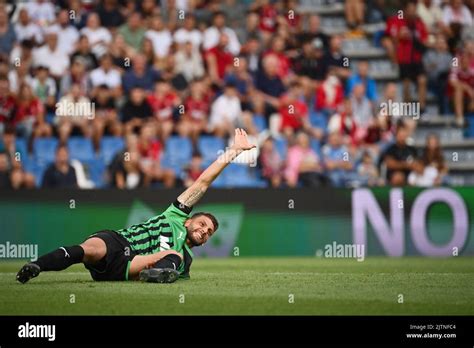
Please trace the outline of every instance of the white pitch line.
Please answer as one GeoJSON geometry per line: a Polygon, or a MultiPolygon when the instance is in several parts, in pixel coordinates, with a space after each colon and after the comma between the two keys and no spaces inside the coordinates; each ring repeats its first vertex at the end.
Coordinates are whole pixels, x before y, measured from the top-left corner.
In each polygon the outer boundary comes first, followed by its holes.
{"type": "MultiPolygon", "coordinates": [[[[56,275],[88,275],[91,273],[85,272],[63,272],[59,273],[54,274],[56,275]]],[[[15,275],[18,273],[12,272],[1,272],[0,275],[5,275],[12,276],[10,275],[15,275]]]]}

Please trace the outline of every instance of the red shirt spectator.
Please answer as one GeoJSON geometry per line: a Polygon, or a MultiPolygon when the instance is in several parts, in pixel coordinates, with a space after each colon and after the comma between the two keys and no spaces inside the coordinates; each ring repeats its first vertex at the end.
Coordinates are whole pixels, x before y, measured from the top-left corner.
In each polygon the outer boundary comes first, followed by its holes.
{"type": "Polygon", "coordinates": [[[281,129],[282,130],[285,128],[291,128],[297,130],[303,127],[303,123],[304,119],[308,117],[308,108],[306,104],[300,100],[294,99],[284,95],[281,99],[281,106],[278,113],[282,116],[281,129]]]}
{"type": "Polygon", "coordinates": [[[44,106],[38,98],[35,98],[28,101],[20,101],[18,104],[14,119],[12,123],[15,125],[20,122],[29,117],[34,117],[35,119],[44,112],[44,106]]]}
{"type": "Polygon", "coordinates": [[[162,150],[162,146],[160,142],[157,140],[154,140],[150,141],[146,142],[148,143],[140,142],[138,145],[139,154],[145,158],[157,161],[160,159],[160,155],[162,150]]]}
{"type": "Polygon", "coordinates": [[[232,54],[224,50],[218,46],[216,46],[211,49],[205,52],[205,57],[209,56],[213,56],[215,59],[217,65],[217,69],[218,77],[221,79],[223,79],[225,75],[227,67],[233,64],[233,58],[232,54]]]}
{"type": "Polygon", "coordinates": [[[423,22],[417,17],[409,21],[405,18],[400,18],[396,15],[391,17],[387,21],[386,34],[393,38],[396,44],[397,56],[398,63],[400,64],[421,63],[423,52],[417,48],[413,39],[415,37],[419,42],[424,43],[428,40],[428,32],[423,22]]]}
{"type": "Polygon", "coordinates": [[[260,8],[259,14],[260,16],[260,22],[259,26],[261,30],[266,32],[273,33],[275,32],[276,28],[278,12],[274,5],[269,3],[264,5],[260,8]]]}
{"type": "Polygon", "coordinates": [[[12,122],[15,115],[16,103],[15,99],[13,96],[9,95],[0,95],[0,123],[10,123],[12,122]]]}
{"type": "Polygon", "coordinates": [[[344,90],[342,84],[336,76],[328,76],[328,78],[321,84],[317,87],[316,92],[316,99],[315,110],[321,110],[326,109],[335,110],[342,105],[344,97],[344,90]]]}
{"type": "Polygon", "coordinates": [[[269,55],[274,55],[278,60],[277,76],[281,79],[284,79],[288,74],[290,70],[291,62],[291,60],[282,52],[277,52],[270,50],[268,50],[268,51],[264,53],[263,58],[269,55]]]}
{"type": "Polygon", "coordinates": [[[209,112],[209,102],[204,98],[199,98],[201,99],[196,98],[191,95],[186,99],[185,104],[186,116],[191,120],[195,122],[199,122],[206,119],[209,112]]]}

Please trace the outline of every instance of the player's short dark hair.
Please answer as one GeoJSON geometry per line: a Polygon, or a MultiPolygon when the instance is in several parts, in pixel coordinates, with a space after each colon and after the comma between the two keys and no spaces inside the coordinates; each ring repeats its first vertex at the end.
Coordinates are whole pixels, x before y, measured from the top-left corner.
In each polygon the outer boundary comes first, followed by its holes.
{"type": "Polygon", "coordinates": [[[216,232],[219,226],[219,224],[216,218],[213,214],[206,212],[196,212],[198,213],[193,214],[191,218],[193,218],[201,216],[205,216],[209,218],[212,222],[214,227],[214,232],[216,232]]]}

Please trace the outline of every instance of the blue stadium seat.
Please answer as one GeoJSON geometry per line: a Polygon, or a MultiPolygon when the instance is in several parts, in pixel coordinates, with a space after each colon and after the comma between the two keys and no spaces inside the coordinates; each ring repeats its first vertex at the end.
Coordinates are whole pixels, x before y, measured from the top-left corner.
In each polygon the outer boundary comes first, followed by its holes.
{"type": "Polygon", "coordinates": [[[315,139],[311,139],[311,147],[317,154],[321,159],[322,157],[321,146],[319,141],[315,139]]]}
{"type": "Polygon", "coordinates": [[[70,157],[70,159],[76,159],[80,161],[86,161],[94,159],[95,157],[93,146],[91,139],[86,138],[82,137],[71,137],[68,141],[68,146],[70,157]]]}
{"type": "Polygon", "coordinates": [[[124,139],[121,137],[105,136],[101,139],[100,146],[100,156],[106,165],[110,164],[116,154],[120,151],[124,149],[125,145],[124,139]]]}
{"type": "Polygon", "coordinates": [[[203,159],[204,165],[208,165],[218,157],[219,151],[223,151],[225,147],[225,144],[222,138],[211,136],[201,136],[198,141],[197,146],[200,153],[203,159]]]}
{"type": "Polygon", "coordinates": [[[165,151],[161,161],[161,165],[165,168],[169,168],[174,169],[177,176],[181,178],[183,167],[187,165],[190,161],[192,157],[193,146],[190,139],[177,136],[171,136],[167,141],[165,147],[165,151]]]}
{"type": "Polygon", "coordinates": [[[59,141],[55,138],[35,138],[33,145],[33,155],[35,162],[43,165],[54,161],[55,155],[55,151],[59,141]]]}
{"type": "Polygon", "coordinates": [[[94,182],[96,188],[100,188],[104,187],[105,183],[105,179],[106,165],[102,159],[98,158],[99,159],[93,159],[81,161],[89,178],[94,182]]]}
{"type": "Polygon", "coordinates": [[[320,128],[325,130],[327,127],[327,120],[324,114],[315,111],[311,111],[309,115],[310,119],[310,122],[313,127],[320,128]]]}
{"type": "Polygon", "coordinates": [[[256,172],[256,168],[234,163],[232,163],[227,166],[223,172],[226,187],[265,187],[266,183],[261,180],[257,179],[256,172]]]}
{"type": "Polygon", "coordinates": [[[287,149],[287,140],[283,138],[278,138],[274,139],[274,144],[275,148],[278,152],[282,159],[286,159],[287,149]]]}
{"type": "Polygon", "coordinates": [[[267,122],[264,116],[256,115],[253,117],[253,121],[259,133],[268,128],[267,122]]]}

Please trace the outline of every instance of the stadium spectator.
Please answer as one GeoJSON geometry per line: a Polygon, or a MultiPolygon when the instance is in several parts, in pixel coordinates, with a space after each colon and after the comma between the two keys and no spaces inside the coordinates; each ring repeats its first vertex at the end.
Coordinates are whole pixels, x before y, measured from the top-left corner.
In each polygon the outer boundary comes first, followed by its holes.
{"type": "Polygon", "coordinates": [[[101,57],[99,67],[91,71],[90,76],[90,80],[92,87],[91,96],[93,97],[96,95],[97,87],[104,84],[108,86],[111,90],[115,98],[116,97],[120,97],[122,93],[122,84],[120,72],[112,65],[112,58],[110,54],[106,54],[101,57]]]}
{"type": "Polygon", "coordinates": [[[412,186],[423,187],[430,187],[434,185],[437,177],[438,173],[437,169],[431,166],[426,166],[422,159],[415,159],[412,166],[413,168],[409,175],[407,180],[408,184],[412,186]]]}
{"type": "Polygon", "coordinates": [[[0,76],[0,134],[4,134],[3,133],[7,125],[10,125],[16,112],[16,101],[15,96],[11,92],[9,86],[9,82],[7,78],[0,76]]]}
{"type": "Polygon", "coordinates": [[[353,168],[353,162],[347,148],[342,142],[342,138],[339,132],[333,132],[328,135],[328,140],[327,144],[323,146],[322,151],[323,162],[329,178],[334,186],[339,187],[343,187],[350,178],[349,175],[353,168]]]}
{"type": "Polygon", "coordinates": [[[117,137],[122,135],[122,124],[119,119],[115,105],[115,101],[109,89],[106,85],[102,85],[98,88],[96,96],[92,101],[93,105],[94,105],[95,115],[92,122],[92,134],[94,145],[97,151],[99,148],[100,140],[105,132],[110,135],[117,136],[117,137]]]}
{"type": "MultiPolygon", "coordinates": [[[[24,40],[20,42],[20,44],[15,46],[11,52],[10,57],[10,64],[17,68],[21,66],[26,69],[26,71],[30,70],[33,64],[33,52],[34,42],[30,40],[24,40]]],[[[17,88],[20,85],[16,85],[17,88]]]]}
{"type": "Polygon", "coordinates": [[[435,40],[435,35],[444,32],[443,12],[439,4],[432,0],[419,0],[417,6],[417,13],[418,17],[422,20],[427,29],[430,34],[428,40],[428,45],[434,44],[435,40]]]}
{"type": "Polygon", "coordinates": [[[227,50],[228,43],[229,39],[227,34],[221,34],[217,45],[205,51],[204,55],[210,79],[217,86],[223,87],[223,79],[227,70],[234,62],[232,54],[227,50]]]}
{"type": "Polygon", "coordinates": [[[11,174],[11,172],[9,168],[8,156],[6,152],[5,151],[0,149],[0,189],[8,189],[12,187],[11,178],[10,180],[11,174]]]}
{"type": "Polygon", "coordinates": [[[275,110],[277,110],[279,106],[279,98],[286,90],[282,80],[278,77],[278,58],[274,55],[267,55],[262,61],[263,70],[262,68],[257,75],[255,87],[261,92],[260,94],[264,99],[267,104],[275,110]]]}
{"type": "Polygon", "coordinates": [[[252,93],[254,89],[254,82],[252,77],[248,71],[248,65],[246,57],[237,57],[237,63],[231,67],[227,73],[224,78],[225,83],[230,83],[235,85],[239,93],[239,98],[243,106],[243,108],[247,108],[250,101],[248,97],[250,93],[252,93]]]}
{"type": "Polygon", "coordinates": [[[226,26],[226,17],[224,13],[220,11],[216,11],[213,15],[212,23],[213,25],[204,31],[203,38],[203,50],[209,50],[216,46],[220,44],[222,39],[222,35],[224,34],[228,39],[222,49],[224,48],[234,56],[240,53],[241,46],[237,36],[234,30],[226,26]]]}
{"type": "Polygon", "coordinates": [[[98,67],[98,62],[95,55],[92,52],[90,46],[88,37],[85,35],[81,35],[78,40],[77,45],[77,49],[72,53],[71,58],[71,66],[75,60],[83,60],[86,70],[90,71],[98,67]]]}
{"type": "Polygon", "coordinates": [[[166,141],[173,131],[175,127],[175,122],[174,117],[178,107],[181,103],[181,99],[176,93],[170,83],[163,80],[158,80],[155,84],[154,94],[148,95],[147,100],[148,104],[151,106],[154,119],[158,122],[159,126],[158,130],[160,139],[164,142],[166,141]]]}
{"type": "Polygon", "coordinates": [[[144,179],[144,175],[140,168],[140,155],[138,149],[138,137],[134,134],[128,134],[125,138],[126,142],[126,146],[124,150],[117,153],[109,167],[110,180],[112,186],[121,189],[133,189],[143,185],[144,179]]]}
{"type": "Polygon", "coordinates": [[[416,14],[416,1],[408,0],[403,10],[404,16],[400,17],[395,15],[388,20],[386,31],[391,40],[385,41],[385,46],[390,54],[394,55],[399,66],[400,75],[403,85],[404,101],[407,102],[411,100],[410,92],[411,82],[416,82],[421,112],[422,115],[425,111],[426,101],[426,94],[427,80],[423,69],[422,60],[422,56],[425,50],[428,37],[428,33],[426,27],[416,14]]]}
{"type": "Polygon", "coordinates": [[[196,27],[196,19],[194,15],[187,13],[184,20],[183,26],[175,31],[173,38],[174,41],[178,46],[186,44],[187,42],[191,42],[194,50],[199,50],[203,41],[203,34],[196,27]]]}
{"type": "Polygon", "coordinates": [[[290,72],[290,61],[289,57],[285,53],[285,40],[279,36],[275,36],[271,41],[270,49],[263,53],[263,58],[269,55],[274,55],[278,60],[278,65],[277,74],[279,78],[283,81],[287,79],[290,72]]]}
{"type": "Polygon", "coordinates": [[[466,109],[470,112],[474,111],[474,41],[465,44],[464,51],[457,57],[458,65],[452,67],[449,77],[450,94],[452,95],[456,120],[456,124],[461,127],[464,123],[464,114],[466,109]]]}
{"type": "Polygon", "coordinates": [[[234,84],[228,83],[224,88],[224,93],[215,100],[211,107],[209,122],[209,130],[219,137],[230,136],[234,133],[235,128],[242,122],[242,111],[240,101],[238,97],[238,92],[234,84]]]}
{"type": "Polygon", "coordinates": [[[143,26],[141,15],[139,12],[133,12],[128,18],[126,23],[119,28],[118,33],[122,35],[124,39],[128,46],[132,47],[136,52],[139,52],[142,46],[142,43],[145,36],[145,30],[143,26]]]}
{"type": "Polygon", "coordinates": [[[56,150],[55,155],[55,159],[54,163],[50,164],[44,173],[42,180],[42,188],[77,188],[78,186],[76,174],[75,170],[69,162],[69,152],[67,146],[63,145],[59,145],[56,150]]]}
{"type": "Polygon", "coordinates": [[[252,76],[255,81],[257,74],[260,67],[260,59],[261,49],[260,42],[256,36],[250,36],[244,47],[242,47],[242,51],[240,56],[246,58],[248,63],[248,71],[252,76]]]}
{"type": "Polygon", "coordinates": [[[68,72],[61,78],[60,85],[60,91],[59,96],[61,97],[67,94],[70,90],[73,84],[79,85],[82,95],[88,95],[90,86],[86,69],[86,63],[84,59],[77,57],[73,62],[68,72]]]}
{"type": "Polygon", "coordinates": [[[369,151],[364,151],[361,161],[357,167],[358,180],[362,185],[371,187],[374,186],[379,186],[384,184],[383,179],[379,177],[379,172],[375,164],[372,156],[369,151]]]}
{"type": "Polygon", "coordinates": [[[355,85],[350,96],[351,104],[351,108],[353,113],[354,119],[357,125],[359,132],[365,134],[370,124],[372,123],[374,115],[373,106],[366,94],[365,87],[363,83],[355,85]]]}
{"type": "Polygon", "coordinates": [[[47,111],[52,112],[55,108],[57,89],[55,80],[50,76],[48,67],[44,66],[39,66],[34,70],[36,70],[35,77],[31,81],[31,86],[34,95],[40,99],[44,105],[47,111]]]}
{"type": "Polygon", "coordinates": [[[315,39],[319,39],[316,42],[320,43],[320,47],[324,50],[329,50],[329,36],[322,32],[321,29],[320,17],[316,14],[311,14],[308,18],[308,29],[302,32],[297,35],[297,40],[300,46],[308,42],[315,42],[315,39]]]}
{"type": "Polygon", "coordinates": [[[130,92],[130,96],[126,102],[122,107],[120,112],[121,114],[121,120],[125,127],[125,134],[129,134],[138,130],[148,121],[150,120],[153,115],[153,110],[148,101],[147,100],[145,92],[142,88],[138,87],[134,87],[130,92]]]}
{"type": "Polygon", "coordinates": [[[57,23],[49,27],[47,31],[53,31],[57,33],[58,37],[58,50],[68,55],[72,53],[77,42],[79,38],[79,32],[75,27],[70,24],[69,19],[69,13],[65,8],[59,11],[57,18],[57,23]]]}
{"type": "Polygon", "coordinates": [[[163,182],[164,186],[169,188],[174,186],[175,182],[175,175],[172,169],[165,169],[161,167],[160,162],[162,151],[162,145],[156,136],[157,132],[155,125],[150,122],[141,127],[140,134],[138,141],[138,151],[140,156],[139,165],[144,177],[143,178],[143,185],[146,187],[155,182],[163,182]]]}
{"type": "Polygon", "coordinates": [[[122,85],[124,93],[128,95],[128,94],[132,88],[139,87],[143,89],[148,92],[150,92],[153,90],[154,84],[159,78],[159,73],[152,68],[148,66],[145,56],[141,54],[138,54],[133,57],[132,64],[132,69],[130,69],[124,73],[122,81],[122,85]]]}
{"type": "Polygon", "coordinates": [[[407,144],[407,140],[409,135],[409,131],[402,121],[398,123],[396,132],[395,141],[385,152],[382,156],[382,159],[387,169],[387,181],[393,186],[401,186],[406,185],[408,176],[411,171],[414,170],[414,162],[417,157],[417,153],[415,148],[407,144]]]}
{"type": "Polygon", "coordinates": [[[45,37],[45,44],[42,46],[33,50],[33,65],[37,67],[40,66],[44,66],[48,68],[51,76],[56,80],[59,80],[66,72],[70,65],[70,61],[66,53],[60,50],[58,43],[58,35],[55,31],[50,29],[46,32],[45,37]]]}
{"type": "Polygon", "coordinates": [[[92,51],[96,57],[100,57],[106,53],[108,47],[112,40],[112,36],[109,30],[101,25],[100,19],[97,13],[93,12],[87,16],[86,26],[80,30],[80,34],[87,37],[92,51]]]}
{"type": "Polygon", "coordinates": [[[27,10],[29,15],[33,21],[35,23],[44,29],[55,21],[56,15],[55,17],[55,12],[54,5],[48,0],[33,0],[26,5],[27,10]]]}
{"type": "Polygon", "coordinates": [[[185,168],[184,173],[184,186],[186,187],[190,187],[198,178],[202,173],[205,170],[203,169],[202,156],[198,153],[193,153],[191,160],[188,166],[185,168]]]}
{"type": "Polygon", "coordinates": [[[308,108],[305,102],[301,99],[303,95],[302,87],[298,82],[294,82],[290,86],[286,94],[280,98],[280,106],[278,111],[281,118],[281,123],[280,130],[285,137],[292,142],[294,134],[295,134],[301,131],[305,131],[310,135],[318,139],[322,138],[324,134],[324,130],[312,126],[309,121],[308,108]]]}
{"type": "Polygon", "coordinates": [[[0,7],[0,54],[9,54],[14,46],[16,40],[17,40],[14,28],[10,23],[8,19],[8,16],[4,7],[0,7]]]}
{"type": "Polygon", "coordinates": [[[24,137],[27,139],[39,137],[43,136],[47,137],[52,135],[52,129],[50,125],[45,122],[45,111],[40,99],[34,95],[31,88],[28,84],[25,83],[20,86],[20,90],[18,95],[16,112],[12,123],[15,127],[19,135],[24,137]]]}
{"type": "Polygon", "coordinates": [[[326,114],[326,115],[330,115],[340,108],[343,103],[344,95],[344,91],[343,86],[340,80],[336,75],[334,69],[331,69],[328,73],[326,79],[322,83],[317,86],[316,91],[316,99],[315,110],[320,111],[326,114]]]}
{"type": "Polygon", "coordinates": [[[43,34],[41,28],[36,24],[31,21],[27,8],[23,8],[19,10],[18,18],[18,22],[14,25],[16,36],[16,41],[21,42],[27,40],[31,41],[36,45],[40,45],[43,41],[43,34]]]}
{"type": "Polygon", "coordinates": [[[280,187],[283,181],[284,167],[284,162],[280,155],[276,149],[274,144],[274,140],[270,137],[266,138],[261,147],[259,156],[258,163],[261,169],[262,177],[268,182],[271,187],[276,188],[280,187]]]}
{"type": "Polygon", "coordinates": [[[113,63],[120,73],[129,69],[130,69],[132,57],[137,53],[134,49],[126,44],[124,37],[120,34],[116,34],[113,38],[112,44],[110,46],[107,52],[112,58],[113,63]]]}
{"type": "Polygon", "coordinates": [[[439,137],[435,134],[429,134],[426,139],[426,144],[421,158],[426,168],[431,167],[436,169],[437,175],[432,185],[440,185],[446,182],[448,171],[448,167],[445,161],[440,142],[439,137]]]}
{"type": "Polygon", "coordinates": [[[255,11],[249,11],[246,16],[245,27],[239,27],[236,29],[236,33],[240,42],[242,43],[241,53],[246,50],[248,43],[251,38],[255,38],[259,43],[261,40],[261,32],[259,29],[259,23],[260,21],[258,13],[255,11]]]}
{"type": "Polygon", "coordinates": [[[56,127],[58,136],[61,143],[65,144],[72,132],[81,134],[85,137],[89,138],[92,136],[91,121],[95,115],[92,112],[90,99],[81,93],[81,88],[79,84],[73,84],[71,87],[70,92],[61,98],[56,105],[56,116],[54,120],[56,127]]]}
{"type": "Polygon", "coordinates": [[[201,81],[194,81],[190,87],[190,95],[185,99],[184,106],[184,113],[177,126],[177,132],[184,137],[190,137],[195,144],[200,134],[206,131],[208,123],[208,116],[210,108],[209,99],[205,91],[205,84],[201,81]]]}
{"type": "Polygon", "coordinates": [[[449,52],[447,43],[443,35],[438,35],[433,49],[429,49],[423,56],[423,62],[424,68],[427,74],[428,82],[428,87],[436,96],[438,104],[438,111],[443,115],[448,113],[448,98],[446,92],[448,81],[448,77],[452,66],[453,58],[449,52]]]}
{"type": "Polygon", "coordinates": [[[365,6],[364,1],[360,0],[347,0],[344,2],[345,16],[349,29],[353,32],[351,32],[352,35],[356,34],[360,35],[363,33],[361,27],[364,23],[365,15],[365,6]]]}
{"type": "Polygon", "coordinates": [[[171,33],[165,26],[165,25],[159,15],[152,17],[151,22],[150,29],[145,32],[145,37],[151,40],[154,48],[154,52],[158,59],[164,58],[169,54],[171,46],[173,42],[173,38],[171,33]]]}
{"type": "Polygon", "coordinates": [[[198,49],[197,50],[190,40],[180,45],[175,55],[175,72],[183,75],[186,79],[189,82],[203,77],[205,73],[202,57],[198,49]]]}
{"type": "Polygon", "coordinates": [[[359,84],[363,84],[364,85],[367,98],[372,102],[376,102],[378,98],[377,93],[377,89],[375,80],[369,76],[369,65],[368,61],[360,61],[357,66],[357,73],[351,75],[347,82],[346,94],[349,95],[351,94],[354,87],[359,84]]]}
{"type": "Polygon", "coordinates": [[[455,49],[457,46],[460,40],[463,27],[469,27],[473,25],[473,19],[471,11],[464,3],[463,0],[450,0],[443,9],[443,19],[444,26],[443,28],[448,38],[449,45],[451,49],[455,49]]]}
{"type": "Polygon", "coordinates": [[[287,185],[291,188],[296,187],[299,183],[304,187],[317,187],[327,184],[327,179],[323,173],[323,169],[321,161],[318,155],[310,146],[310,137],[305,133],[299,133],[296,137],[296,143],[288,149],[286,168],[284,174],[287,185]]]}
{"type": "Polygon", "coordinates": [[[356,146],[360,140],[360,131],[352,109],[352,103],[350,99],[345,99],[343,105],[340,109],[341,111],[334,114],[330,117],[327,128],[328,132],[331,133],[337,132],[342,136],[344,144],[352,147],[356,146]]]}
{"type": "Polygon", "coordinates": [[[335,35],[330,38],[329,49],[326,54],[324,58],[328,67],[333,69],[336,76],[343,80],[349,78],[352,72],[349,66],[348,62],[348,58],[344,57],[342,51],[342,37],[338,35],[335,35]]]}
{"type": "Polygon", "coordinates": [[[118,0],[104,0],[99,3],[97,10],[98,15],[103,26],[110,30],[112,30],[122,25],[124,21],[124,18],[119,8],[118,0]]]}

